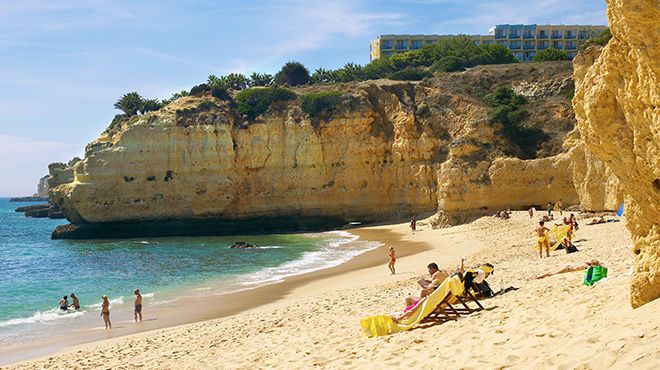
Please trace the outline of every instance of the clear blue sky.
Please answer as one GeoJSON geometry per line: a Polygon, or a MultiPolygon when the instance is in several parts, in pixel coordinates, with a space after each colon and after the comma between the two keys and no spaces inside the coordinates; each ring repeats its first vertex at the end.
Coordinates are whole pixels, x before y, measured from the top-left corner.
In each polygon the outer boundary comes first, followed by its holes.
{"type": "Polygon", "coordinates": [[[480,1],[464,0],[410,0],[388,1],[366,0],[318,1],[286,0],[250,1],[192,0],[188,1],[146,0],[0,0],[0,192],[0,196],[32,194],[35,190],[38,178],[46,174],[48,163],[68,160],[75,155],[82,156],[84,147],[106,127],[114,115],[113,104],[124,92],[137,91],[147,98],[166,98],[175,92],[203,82],[209,74],[256,71],[274,73],[287,60],[300,60],[311,70],[321,67],[336,68],[348,62],[365,63],[369,62],[369,41],[380,34],[395,33],[453,34],[457,33],[484,34],[495,24],[504,23],[607,24],[604,0],[556,0],[525,2],[517,0],[480,1]]]}

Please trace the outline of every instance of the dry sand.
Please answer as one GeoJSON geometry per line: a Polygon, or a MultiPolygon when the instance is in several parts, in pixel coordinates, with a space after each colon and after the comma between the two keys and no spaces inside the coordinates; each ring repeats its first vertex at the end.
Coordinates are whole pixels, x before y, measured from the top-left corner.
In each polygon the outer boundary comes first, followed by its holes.
{"type": "Polygon", "coordinates": [[[449,368],[589,369],[612,368],[654,369],[660,367],[660,299],[635,310],[630,309],[628,291],[632,261],[630,237],[622,222],[590,226],[583,219],[576,237],[579,253],[567,255],[562,251],[553,252],[550,258],[539,259],[532,230],[534,225],[525,212],[515,212],[511,220],[483,218],[470,224],[432,231],[426,227],[412,235],[405,224],[358,229],[354,232],[367,240],[381,240],[394,246],[401,256],[412,250],[419,252],[397,259],[397,276],[389,275],[385,248],[351,262],[353,269],[344,266],[340,274],[316,274],[283,290],[275,285],[261,290],[263,295],[274,289],[282,299],[227,317],[132,335],[69,348],[58,354],[8,367],[13,368],[220,368],[224,369],[281,368],[449,368]],[[426,264],[433,261],[448,269],[455,269],[462,255],[468,256],[467,266],[487,261],[495,265],[495,274],[488,279],[493,289],[513,286],[521,289],[482,301],[487,310],[456,321],[378,338],[366,338],[360,334],[359,319],[367,315],[401,311],[405,295],[419,291],[415,281],[424,274],[426,264]],[[568,264],[575,265],[594,257],[609,268],[609,278],[593,287],[582,286],[583,272],[574,272],[539,280],[533,279],[536,274],[560,269],[568,264]],[[382,265],[366,268],[380,257],[382,253],[382,265]]]}

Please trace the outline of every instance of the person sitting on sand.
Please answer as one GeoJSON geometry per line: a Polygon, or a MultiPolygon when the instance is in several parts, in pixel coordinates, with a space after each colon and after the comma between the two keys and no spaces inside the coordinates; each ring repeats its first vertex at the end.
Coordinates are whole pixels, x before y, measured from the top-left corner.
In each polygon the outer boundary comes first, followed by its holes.
{"type": "Polygon", "coordinates": [[[139,316],[139,321],[142,321],[142,312],[141,314],[142,308],[142,296],[140,293],[139,289],[136,288],[134,292],[135,296],[134,305],[134,318],[135,322],[137,322],[139,316]]]}
{"type": "Polygon", "coordinates": [[[598,224],[607,223],[607,222],[604,217],[605,216],[602,216],[598,219],[595,218],[590,221],[587,225],[594,225],[598,224]]]}
{"type": "Polygon", "coordinates": [[[539,221],[539,227],[535,230],[538,236],[538,241],[539,253],[541,259],[542,257],[542,252],[544,246],[545,248],[547,257],[549,257],[550,243],[547,233],[551,230],[544,226],[544,221],[539,221]]]}
{"type": "Polygon", "coordinates": [[[390,270],[392,275],[395,275],[395,267],[394,267],[396,259],[395,251],[393,247],[391,245],[388,249],[389,260],[388,267],[390,270]]]}
{"type": "Polygon", "coordinates": [[[68,301],[68,297],[66,295],[59,301],[60,309],[67,312],[69,305],[68,301]]]}
{"type": "Polygon", "coordinates": [[[422,288],[420,295],[423,298],[431,294],[436,288],[442,284],[442,283],[449,275],[448,273],[439,269],[437,263],[430,263],[427,267],[428,271],[431,276],[431,280],[422,279],[417,282],[422,288]]]}
{"type": "Polygon", "coordinates": [[[72,304],[68,307],[72,307],[76,310],[79,310],[80,308],[80,303],[78,297],[76,297],[74,293],[71,293],[70,296],[72,300],[72,304]]]}
{"type": "Polygon", "coordinates": [[[110,303],[107,296],[103,294],[102,298],[103,302],[102,301],[102,306],[101,315],[103,318],[105,326],[105,329],[111,329],[110,313],[109,306],[110,303]]]}
{"type": "Polygon", "coordinates": [[[536,279],[540,279],[556,275],[570,272],[574,271],[578,271],[585,270],[592,266],[601,266],[600,262],[594,259],[590,260],[592,261],[587,261],[575,267],[568,265],[562,269],[556,272],[548,273],[536,276],[536,279]]]}

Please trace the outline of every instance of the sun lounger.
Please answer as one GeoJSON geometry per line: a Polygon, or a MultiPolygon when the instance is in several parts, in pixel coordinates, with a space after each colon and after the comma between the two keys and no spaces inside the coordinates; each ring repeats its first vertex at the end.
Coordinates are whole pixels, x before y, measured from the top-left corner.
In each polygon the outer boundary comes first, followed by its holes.
{"type": "Polygon", "coordinates": [[[448,278],[432,293],[420,302],[405,319],[395,322],[390,315],[378,315],[366,317],[361,320],[361,325],[363,334],[370,337],[375,336],[380,336],[407,330],[411,329],[417,325],[430,315],[432,316],[428,321],[444,321],[456,319],[460,316],[458,311],[452,310],[453,306],[449,303],[452,298],[462,295],[464,290],[463,283],[458,275],[448,278]],[[444,312],[444,308],[450,309],[448,312],[444,312]]]}

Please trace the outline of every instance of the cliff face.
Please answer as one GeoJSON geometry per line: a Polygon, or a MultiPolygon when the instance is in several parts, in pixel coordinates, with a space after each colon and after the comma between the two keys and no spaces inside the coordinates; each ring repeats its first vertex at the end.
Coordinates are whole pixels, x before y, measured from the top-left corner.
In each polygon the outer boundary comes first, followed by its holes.
{"type": "MultiPolygon", "coordinates": [[[[377,81],[346,85],[297,89],[298,95],[321,89],[341,89],[347,103],[327,121],[310,117],[302,111],[298,101],[276,104],[252,123],[240,118],[230,103],[209,96],[185,97],[160,110],[111,127],[87,148],[85,158],[73,167],[73,181],[50,188],[51,192],[69,220],[78,225],[100,224],[115,229],[145,227],[148,235],[162,233],[164,222],[170,222],[172,234],[197,225],[204,225],[193,233],[246,232],[245,227],[268,227],[286,222],[293,228],[303,227],[316,218],[334,222],[399,220],[415,214],[438,211],[451,224],[499,208],[544,204],[562,198],[565,205],[578,202],[562,141],[573,127],[574,119],[569,100],[562,95],[572,87],[570,62],[480,67],[459,74],[445,74],[419,83],[377,81]],[[532,154],[539,159],[501,158],[523,151],[501,133],[501,127],[487,122],[488,109],[481,97],[501,85],[509,85],[529,98],[527,126],[539,128],[547,137],[532,154]],[[257,220],[270,220],[267,226],[257,220]]],[[[66,229],[55,235],[76,237],[77,230],[66,229]]]]}
{"type": "Polygon", "coordinates": [[[590,50],[591,54],[575,61],[576,94],[573,101],[580,131],[589,152],[604,162],[618,179],[625,194],[625,207],[626,223],[633,237],[635,258],[635,269],[631,289],[631,303],[635,308],[660,296],[660,199],[660,116],[659,112],[660,96],[659,88],[660,58],[657,24],[660,14],[656,0],[608,0],[608,17],[613,37],[600,54],[595,50],[590,50]]]}

